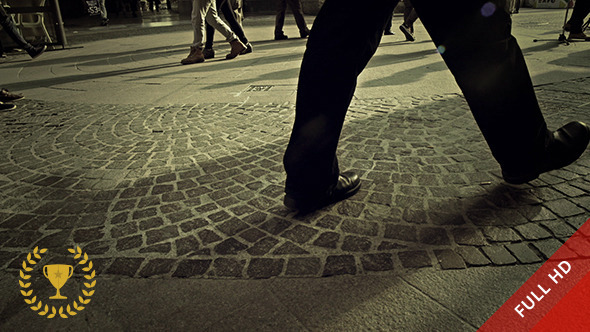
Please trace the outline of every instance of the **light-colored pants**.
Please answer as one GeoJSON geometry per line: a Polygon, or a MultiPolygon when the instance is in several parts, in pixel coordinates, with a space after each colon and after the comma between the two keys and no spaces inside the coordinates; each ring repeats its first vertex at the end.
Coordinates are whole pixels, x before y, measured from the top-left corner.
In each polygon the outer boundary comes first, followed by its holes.
{"type": "Polygon", "coordinates": [[[193,46],[199,49],[203,49],[205,41],[206,30],[205,25],[205,21],[225,36],[227,41],[230,42],[238,38],[225,23],[218,16],[215,0],[193,0],[191,19],[194,31],[194,38],[192,46],[193,46]]]}
{"type": "Polygon", "coordinates": [[[103,20],[106,20],[107,18],[107,12],[105,4],[105,0],[98,0],[98,4],[100,12],[100,15],[103,20]]]}

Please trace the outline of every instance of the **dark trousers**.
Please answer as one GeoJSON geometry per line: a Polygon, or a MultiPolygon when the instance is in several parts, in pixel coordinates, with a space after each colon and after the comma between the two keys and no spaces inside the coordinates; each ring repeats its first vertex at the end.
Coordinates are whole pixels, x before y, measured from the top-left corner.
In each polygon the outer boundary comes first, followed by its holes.
{"type": "MultiPolygon", "coordinates": [[[[243,29],[242,25],[238,22],[234,12],[228,0],[216,0],[216,7],[218,11],[222,13],[229,26],[231,29],[242,43],[247,44],[248,40],[243,29]]],[[[206,23],[206,39],[205,48],[213,48],[215,30],[210,24],[206,23]]]]}
{"type": "Polygon", "coordinates": [[[590,0],[577,0],[574,7],[571,18],[568,22],[571,26],[570,32],[575,33],[582,33],[582,26],[584,22],[585,17],[590,13],[590,0]]]}
{"type": "MultiPolygon", "coordinates": [[[[412,29],[413,32],[413,24],[418,18],[418,17],[411,2],[408,0],[404,0],[404,20],[403,24],[407,27],[412,29]]],[[[392,28],[393,10],[387,19],[384,31],[391,31],[392,28]]]]}
{"type": "MultiPolygon", "coordinates": [[[[415,9],[461,89],[471,109],[472,113],[494,156],[504,170],[516,175],[536,169],[549,133],[539,108],[528,71],[520,48],[510,32],[511,22],[509,14],[500,7],[494,9],[486,0],[459,0],[452,4],[442,1],[412,0],[415,9]],[[482,16],[482,9],[489,16],[482,16]]],[[[303,59],[299,78],[295,121],[291,137],[284,158],[284,166],[287,174],[286,193],[294,197],[309,198],[323,193],[337,182],[339,171],[336,151],[345,116],[354,93],[358,77],[378,47],[384,26],[397,1],[366,0],[361,7],[356,0],[326,0],[314,23],[303,59]]]]}
{"type": "Polygon", "coordinates": [[[160,0],[148,0],[148,6],[150,11],[153,11],[154,9],[154,4],[155,6],[156,11],[159,11],[159,7],[161,3],[160,0]]]}
{"type": "MultiPolygon", "coordinates": [[[[10,14],[7,13],[2,5],[0,5],[0,24],[5,32],[10,36],[17,45],[25,50],[29,50],[34,47],[24,39],[17,28],[15,23],[10,14]]],[[[4,54],[4,51],[1,42],[0,45],[0,54],[4,54]]]]}
{"type": "Polygon", "coordinates": [[[277,11],[275,23],[275,35],[283,35],[283,30],[287,5],[289,6],[293,14],[300,33],[305,33],[309,32],[307,25],[304,18],[302,9],[301,0],[277,0],[277,11]]]}

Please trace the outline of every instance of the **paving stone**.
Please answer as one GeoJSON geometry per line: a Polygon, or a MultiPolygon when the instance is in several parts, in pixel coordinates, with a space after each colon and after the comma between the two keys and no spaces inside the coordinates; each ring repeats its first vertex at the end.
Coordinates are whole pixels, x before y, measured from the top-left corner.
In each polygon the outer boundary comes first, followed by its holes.
{"type": "Polygon", "coordinates": [[[392,224],[386,224],[385,229],[384,236],[385,238],[394,239],[411,242],[416,242],[418,238],[416,226],[411,226],[392,224]]]}
{"type": "Polygon", "coordinates": [[[449,245],[450,241],[449,237],[446,231],[447,230],[443,228],[433,227],[426,227],[418,229],[418,240],[422,243],[433,245],[449,245]]]}
{"type": "Polygon", "coordinates": [[[409,246],[393,242],[386,241],[382,241],[379,245],[377,249],[381,251],[388,251],[400,249],[405,249],[409,246]]]}
{"type": "Polygon", "coordinates": [[[137,233],[138,231],[138,227],[137,222],[131,222],[127,223],[113,226],[111,230],[111,235],[113,238],[117,238],[137,233]]]}
{"type": "Polygon", "coordinates": [[[257,258],[252,258],[248,266],[247,271],[247,275],[252,278],[269,278],[274,276],[278,276],[282,272],[285,261],[284,259],[257,258]]]}
{"type": "Polygon", "coordinates": [[[260,229],[264,230],[273,235],[277,235],[281,233],[292,225],[292,223],[286,219],[274,217],[260,225],[260,229]]]}
{"type": "Polygon", "coordinates": [[[544,258],[547,259],[553,255],[562,245],[562,244],[563,243],[558,240],[553,238],[549,238],[544,240],[536,241],[532,243],[535,248],[542,254],[543,254],[544,258]]]}
{"type": "Polygon", "coordinates": [[[545,202],[544,204],[547,208],[557,215],[561,217],[568,217],[580,214],[587,212],[581,208],[577,206],[573,203],[566,199],[558,199],[560,200],[545,202]]]}
{"type": "MultiPolygon", "coordinates": [[[[35,243],[35,246],[46,248],[63,248],[72,244],[71,237],[72,233],[72,229],[65,229],[47,236],[45,236],[35,243]]],[[[25,234],[25,238],[13,238],[8,242],[4,244],[5,247],[9,247],[13,244],[17,244],[14,246],[22,246],[26,244],[26,247],[35,242],[38,237],[38,232],[33,232],[35,233],[30,233],[30,236],[25,234]],[[24,241],[19,243],[19,239],[20,240],[24,241]]]]}
{"type": "Polygon", "coordinates": [[[201,276],[205,274],[209,269],[211,265],[212,261],[211,259],[202,260],[192,259],[187,259],[179,262],[177,267],[175,271],[172,275],[172,277],[185,278],[189,278],[195,276],[201,276]]]}
{"type": "Polygon", "coordinates": [[[443,250],[434,250],[434,253],[442,269],[446,270],[449,269],[463,269],[467,267],[464,261],[461,256],[454,251],[449,249],[443,250]]]}
{"type": "Polygon", "coordinates": [[[523,238],[527,240],[534,240],[547,238],[552,237],[550,233],[546,230],[537,224],[533,223],[526,223],[528,224],[516,226],[514,229],[519,233],[520,233],[523,238]]]}
{"type": "Polygon", "coordinates": [[[411,251],[403,251],[398,253],[398,255],[403,267],[408,268],[417,268],[428,267],[432,266],[432,262],[430,257],[426,251],[420,250],[413,250],[411,251]]]}
{"type": "Polygon", "coordinates": [[[139,273],[139,276],[144,277],[148,277],[165,274],[168,274],[171,270],[176,261],[175,259],[160,259],[152,259],[148,261],[139,273]]]}
{"type": "Polygon", "coordinates": [[[266,235],[267,234],[261,231],[256,228],[251,228],[246,230],[239,234],[239,236],[249,242],[253,243],[257,241],[266,235]]]}
{"type": "Polygon", "coordinates": [[[320,235],[313,243],[316,246],[327,248],[336,248],[340,239],[340,234],[335,232],[325,232],[321,234],[320,235]]]}
{"type": "Polygon", "coordinates": [[[200,218],[197,218],[184,222],[180,224],[180,227],[183,232],[189,232],[206,226],[210,224],[204,219],[200,218]]]}
{"type": "Polygon", "coordinates": [[[202,243],[206,246],[212,243],[214,243],[222,240],[223,238],[211,230],[205,229],[206,230],[199,231],[198,236],[202,243]]]}
{"type": "Polygon", "coordinates": [[[110,223],[114,225],[115,224],[119,224],[124,223],[129,220],[128,216],[130,215],[126,212],[121,212],[123,213],[119,213],[112,218],[110,219],[110,223]]]}
{"type": "Polygon", "coordinates": [[[218,258],[213,261],[213,267],[215,271],[215,276],[226,277],[242,277],[242,274],[247,261],[230,258],[218,258]]]}
{"type": "Polygon", "coordinates": [[[78,229],[74,231],[73,239],[75,243],[84,243],[102,239],[104,235],[104,232],[103,227],[95,227],[97,228],[83,229],[78,229]]]}
{"type": "Polygon", "coordinates": [[[521,237],[511,228],[499,227],[486,227],[482,230],[484,234],[489,241],[496,242],[507,242],[520,241],[521,237]]]}
{"type": "Polygon", "coordinates": [[[194,236],[190,235],[176,240],[175,242],[177,255],[184,255],[192,251],[196,251],[200,248],[200,244],[198,240],[194,236]]]}
{"type": "Polygon", "coordinates": [[[315,257],[307,257],[305,258],[289,258],[287,264],[285,275],[288,276],[313,276],[318,275],[321,270],[321,262],[319,258],[315,257]]]}
{"type": "Polygon", "coordinates": [[[229,236],[232,236],[250,227],[249,226],[249,225],[241,221],[240,219],[236,218],[232,218],[232,219],[225,221],[215,227],[218,229],[223,233],[229,236]]]}
{"type": "Polygon", "coordinates": [[[142,248],[138,251],[141,253],[160,253],[165,254],[170,252],[172,247],[170,243],[160,243],[162,244],[158,244],[142,248]]]}
{"type": "Polygon", "coordinates": [[[116,258],[111,264],[104,272],[108,274],[123,275],[133,277],[136,273],[143,262],[145,258],[116,258]]]}
{"type": "Polygon", "coordinates": [[[526,264],[533,263],[542,262],[542,260],[530,247],[528,243],[515,243],[506,245],[506,248],[517,258],[519,262],[526,264]]]}
{"type": "Polygon", "coordinates": [[[111,241],[95,241],[84,245],[83,250],[89,255],[101,255],[109,251],[110,249],[111,241]]]}
{"type": "Polygon", "coordinates": [[[302,225],[296,225],[296,226],[284,232],[283,232],[281,236],[297,243],[304,243],[308,241],[315,235],[319,232],[315,229],[302,225]]]}
{"type": "Polygon", "coordinates": [[[485,238],[479,229],[475,228],[453,228],[451,231],[452,236],[456,243],[462,245],[475,245],[479,246],[488,244],[485,238]]]}
{"type": "Polygon", "coordinates": [[[366,254],[361,256],[360,260],[364,270],[367,271],[387,271],[395,269],[392,256],[394,255],[387,253],[379,253],[377,254],[366,254]]]}
{"type": "Polygon", "coordinates": [[[117,241],[116,248],[118,251],[122,251],[130,249],[137,248],[143,245],[143,239],[142,235],[135,235],[127,237],[121,238],[120,237],[117,241]]]}
{"type": "Polygon", "coordinates": [[[214,249],[217,254],[224,255],[233,255],[238,253],[244,250],[249,247],[248,246],[237,240],[233,238],[229,238],[225,240],[224,240],[215,246],[214,249]]]}
{"type": "Polygon", "coordinates": [[[254,244],[254,245],[247,249],[247,251],[250,255],[257,256],[261,256],[267,253],[279,243],[280,242],[276,239],[272,237],[265,237],[260,240],[254,244]]]}
{"type": "Polygon", "coordinates": [[[336,255],[334,256],[328,256],[324,267],[323,276],[328,276],[350,274],[355,274],[357,271],[356,264],[354,256],[350,255],[336,255]]]}
{"type": "Polygon", "coordinates": [[[297,255],[308,254],[310,253],[299,246],[291,242],[288,242],[288,241],[283,244],[271,252],[274,255],[297,255]]]}
{"type": "Polygon", "coordinates": [[[154,217],[149,219],[140,221],[139,224],[139,230],[146,230],[163,226],[164,222],[162,218],[158,217],[154,217]]]}
{"type": "Polygon", "coordinates": [[[176,226],[167,226],[162,228],[145,231],[147,236],[146,243],[148,245],[174,238],[179,236],[178,229],[176,226]]]}
{"type": "Polygon", "coordinates": [[[377,223],[369,221],[364,220],[352,219],[345,219],[342,223],[341,230],[347,233],[351,233],[360,235],[373,236],[377,235],[379,227],[377,223]]]}
{"type": "Polygon", "coordinates": [[[232,216],[225,211],[221,211],[214,213],[207,216],[207,218],[213,222],[214,223],[218,223],[228,219],[232,216]]]}
{"type": "Polygon", "coordinates": [[[565,222],[561,220],[552,220],[548,221],[545,221],[541,222],[541,226],[542,225],[550,231],[554,237],[568,237],[568,238],[572,236],[576,230],[569,225],[565,222]]]}
{"type": "Polygon", "coordinates": [[[317,221],[316,225],[319,227],[325,228],[333,230],[341,223],[342,219],[341,217],[330,215],[326,215],[317,221]]]}
{"type": "Polygon", "coordinates": [[[355,236],[346,236],[342,245],[342,250],[352,252],[364,252],[368,251],[371,247],[371,241],[366,238],[355,236]]]}
{"type": "Polygon", "coordinates": [[[123,191],[119,196],[119,198],[132,198],[146,196],[149,190],[149,188],[145,187],[137,187],[133,188],[128,188],[123,191]]]}
{"type": "Polygon", "coordinates": [[[498,265],[504,265],[513,264],[517,262],[514,256],[512,256],[508,250],[502,246],[489,246],[487,247],[482,247],[482,249],[487,256],[491,260],[493,264],[498,265]]]}

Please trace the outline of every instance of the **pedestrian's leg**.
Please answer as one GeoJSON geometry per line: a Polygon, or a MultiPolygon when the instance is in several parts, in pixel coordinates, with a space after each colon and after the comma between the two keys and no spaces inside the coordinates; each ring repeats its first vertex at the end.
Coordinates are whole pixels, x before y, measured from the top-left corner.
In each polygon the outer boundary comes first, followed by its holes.
{"type": "Polygon", "coordinates": [[[384,34],[387,35],[392,35],[394,34],[392,30],[392,27],[393,11],[389,16],[386,22],[384,29],[384,34]]]}
{"type": "Polygon", "coordinates": [[[526,64],[520,48],[510,31],[511,25],[510,15],[500,4],[501,0],[497,4],[484,0],[462,0],[449,7],[447,3],[422,0],[412,0],[417,12],[462,91],[477,123],[483,134],[494,156],[501,166],[504,173],[516,176],[529,173],[538,165],[549,134],[538,104],[526,64]]]}
{"type": "Polygon", "coordinates": [[[209,23],[205,22],[206,30],[206,36],[205,49],[213,49],[214,39],[215,30],[209,23]]]}
{"type": "Polygon", "coordinates": [[[231,48],[230,53],[226,55],[226,59],[232,59],[236,57],[241,53],[246,50],[246,47],[223,21],[218,17],[215,1],[209,6],[206,16],[206,21],[214,27],[214,28],[222,33],[230,44],[231,48]]]}
{"type": "Polygon", "coordinates": [[[398,1],[371,1],[367,6],[358,6],[357,0],[326,0],[313,25],[301,66],[297,94],[295,123],[284,158],[284,164],[287,175],[285,191],[288,197],[312,200],[323,194],[338,182],[339,171],[336,151],[340,134],[346,113],[355,90],[357,78],[376,50],[382,37],[385,22],[398,1]],[[353,40],[355,47],[350,47],[353,40]]]}
{"type": "Polygon", "coordinates": [[[192,46],[202,50],[204,46],[206,29],[205,26],[205,19],[207,12],[208,7],[212,0],[193,0],[191,16],[191,21],[193,28],[194,32],[194,36],[192,46]]]}
{"type": "Polygon", "coordinates": [[[277,36],[284,36],[283,26],[284,27],[285,14],[287,6],[287,0],[276,0],[277,6],[276,16],[275,21],[275,29],[274,33],[275,35],[275,39],[277,39],[277,36]]]}
{"type": "Polygon", "coordinates": [[[303,39],[309,35],[309,30],[305,21],[302,8],[301,1],[302,0],[288,0],[289,7],[290,7],[293,14],[300,33],[300,35],[303,39]]]}
{"type": "Polygon", "coordinates": [[[572,35],[580,37],[585,38],[583,33],[582,26],[584,22],[585,17],[590,13],[590,0],[577,0],[574,7],[571,18],[567,23],[569,24],[570,28],[570,39],[572,35]]]}
{"type": "Polygon", "coordinates": [[[17,28],[12,16],[7,13],[0,4],[0,24],[4,30],[18,46],[25,50],[29,55],[33,59],[41,55],[46,50],[47,46],[45,45],[38,46],[34,46],[25,40],[17,28]]]}
{"type": "Polygon", "coordinates": [[[205,18],[207,23],[214,27],[213,28],[221,33],[226,39],[226,41],[230,42],[238,38],[228,26],[223,22],[218,15],[215,1],[209,0],[210,4],[207,11],[205,18]]]}
{"type": "Polygon", "coordinates": [[[224,17],[232,31],[235,33],[242,43],[248,44],[248,40],[243,29],[242,25],[238,21],[235,15],[235,13],[231,7],[230,3],[226,0],[222,0],[217,9],[220,10],[224,16],[224,17]]]}
{"type": "Polygon", "coordinates": [[[7,13],[0,4],[0,24],[4,30],[18,46],[26,50],[32,49],[34,47],[30,43],[25,40],[17,28],[15,23],[11,15],[7,13]]]}
{"type": "Polygon", "coordinates": [[[193,42],[190,48],[190,53],[185,59],[181,60],[181,64],[193,64],[203,62],[205,59],[203,55],[203,48],[205,40],[205,17],[210,0],[193,0],[192,6],[191,19],[194,34],[193,38],[193,42]]]}

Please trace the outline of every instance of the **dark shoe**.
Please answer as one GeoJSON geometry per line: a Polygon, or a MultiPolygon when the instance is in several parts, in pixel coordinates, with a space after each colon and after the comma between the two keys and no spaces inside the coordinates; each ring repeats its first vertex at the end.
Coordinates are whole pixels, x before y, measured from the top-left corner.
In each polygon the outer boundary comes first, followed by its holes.
{"type": "Polygon", "coordinates": [[[101,24],[101,26],[107,26],[109,22],[109,20],[107,19],[102,19],[101,24]]]}
{"type": "Polygon", "coordinates": [[[394,35],[395,33],[393,31],[389,30],[385,30],[384,33],[384,35],[394,35]]]}
{"type": "Polygon", "coordinates": [[[399,28],[405,36],[406,37],[406,41],[415,41],[415,38],[412,30],[408,27],[407,27],[403,24],[399,26],[399,28]]]}
{"type": "Polygon", "coordinates": [[[542,159],[536,170],[528,173],[512,173],[503,170],[502,174],[505,181],[511,184],[522,184],[536,179],[540,174],[567,166],[577,160],[583,153],[586,149],[590,141],[590,128],[584,123],[578,121],[574,121],[565,125],[554,132],[546,145],[545,154],[542,159]]]}
{"type": "Polygon", "coordinates": [[[203,53],[204,59],[210,59],[214,58],[215,54],[215,53],[214,49],[210,48],[205,48],[204,50],[203,48],[203,53]]]}
{"type": "Polygon", "coordinates": [[[12,93],[7,90],[2,88],[1,90],[0,88],[0,102],[9,102],[22,99],[25,97],[21,94],[12,93]]]}
{"type": "Polygon", "coordinates": [[[582,32],[578,33],[572,33],[570,32],[568,39],[568,41],[590,41],[590,37],[589,37],[582,32]]]}
{"type": "Polygon", "coordinates": [[[246,43],[246,49],[241,52],[240,54],[242,55],[246,54],[251,53],[253,52],[253,48],[251,44],[250,43],[246,43]]]}
{"type": "Polygon", "coordinates": [[[0,102],[0,111],[4,111],[11,110],[16,108],[16,105],[12,104],[7,104],[0,102]]]}
{"type": "Polygon", "coordinates": [[[233,59],[237,57],[242,51],[246,50],[246,47],[240,40],[236,39],[230,42],[231,48],[230,53],[226,55],[226,59],[233,59]]]}
{"type": "Polygon", "coordinates": [[[288,38],[288,36],[284,34],[275,34],[275,35],[274,39],[277,40],[287,40],[288,38]]]}
{"type": "Polygon", "coordinates": [[[47,48],[47,46],[45,45],[41,45],[43,46],[34,47],[31,49],[27,50],[27,52],[32,59],[34,59],[40,56],[47,48]]]}
{"type": "Polygon", "coordinates": [[[300,32],[300,37],[302,38],[306,38],[308,37],[310,32],[308,31],[310,30],[306,31],[300,32]]]}
{"type": "Polygon", "coordinates": [[[306,197],[308,198],[297,199],[290,196],[286,195],[284,199],[284,205],[288,208],[302,212],[310,212],[345,199],[352,196],[358,192],[361,186],[360,179],[356,173],[350,171],[341,173],[338,179],[336,186],[328,191],[325,195],[313,198],[306,197]]]}

